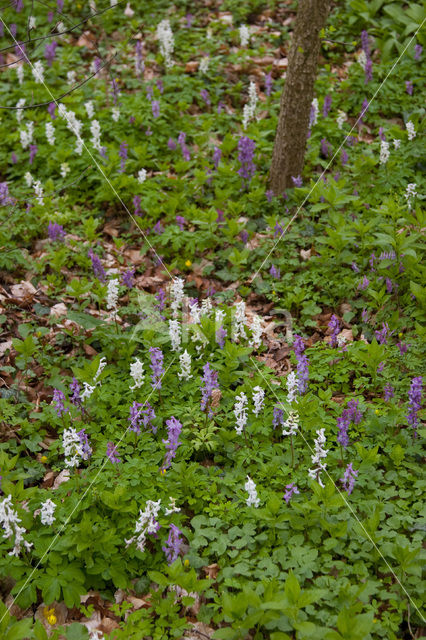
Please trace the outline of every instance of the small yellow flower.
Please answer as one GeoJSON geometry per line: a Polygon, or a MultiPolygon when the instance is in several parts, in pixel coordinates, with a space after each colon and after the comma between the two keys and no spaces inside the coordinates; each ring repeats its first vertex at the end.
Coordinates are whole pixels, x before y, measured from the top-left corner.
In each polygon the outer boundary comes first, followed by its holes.
{"type": "Polygon", "coordinates": [[[378,416],[380,412],[377,408],[375,411],[376,416],[377,414],[378,416]]]}
{"type": "Polygon", "coordinates": [[[55,613],[55,609],[53,608],[49,609],[48,607],[44,607],[43,612],[43,614],[47,621],[52,626],[56,624],[57,620],[55,613]]]}
{"type": "Polygon", "coordinates": [[[185,266],[189,267],[193,264],[192,263],[189,259],[187,261],[186,259],[185,266]]]}
{"type": "Polygon", "coordinates": [[[187,566],[185,567],[189,566],[189,560],[187,559],[185,559],[184,564],[184,566],[187,566]]]}
{"type": "Polygon", "coordinates": [[[400,332],[398,335],[399,338],[402,338],[403,337],[403,333],[400,332]]]}
{"type": "Polygon", "coordinates": [[[274,289],[272,292],[273,295],[276,295],[276,291],[274,289]]]}
{"type": "Polygon", "coordinates": [[[47,617],[47,619],[48,623],[53,626],[54,625],[57,623],[57,619],[55,615],[56,614],[52,614],[47,617]]]}
{"type": "Polygon", "coordinates": [[[42,457],[41,455],[41,461],[44,465],[47,461],[47,456],[43,455],[42,457]]]}
{"type": "Polygon", "coordinates": [[[165,475],[166,473],[166,469],[161,469],[160,472],[161,475],[165,475]]]}

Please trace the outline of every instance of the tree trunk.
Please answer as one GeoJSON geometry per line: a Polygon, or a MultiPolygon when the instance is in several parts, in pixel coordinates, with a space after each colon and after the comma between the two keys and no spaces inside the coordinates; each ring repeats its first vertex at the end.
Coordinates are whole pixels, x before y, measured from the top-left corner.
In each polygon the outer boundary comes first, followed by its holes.
{"type": "Polygon", "coordinates": [[[320,47],[319,32],[325,25],[331,0],[299,0],[298,10],[289,58],[284,88],[281,96],[280,111],[274,146],[270,175],[271,187],[275,194],[282,194],[286,187],[294,186],[291,178],[301,175],[303,168],[306,143],[320,47]]]}

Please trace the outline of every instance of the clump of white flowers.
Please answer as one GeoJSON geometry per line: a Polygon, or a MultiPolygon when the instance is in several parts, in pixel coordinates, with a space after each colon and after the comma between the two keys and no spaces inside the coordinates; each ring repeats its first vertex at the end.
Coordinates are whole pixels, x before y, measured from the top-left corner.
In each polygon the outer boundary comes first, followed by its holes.
{"type": "Polygon", "coordinates": [[[88,118],[91,119],[92,119],[95,113],[93,103],[92,101],[86,101],[84,104],[88,118]]]}
{"type": "Polygon", "coordinates": [[[180,364],[181,370],[178,374],[178,377],[182,379],[188,380],[193,377],[191,373],[191,355],[185,350],[179,357],[180,364]]]}
{"type": "Polygon", "coordinates": [[[79,436],[77,432],[74,428],[70,427],[70,428],[64,430],[63,435],[63,445],[65,460],[65,466],[70,468],[79,467],[80,461],[83,457],[83,453],[82,444],[79,436]]]}
{"type": "Polygon", "coordinates": [[[283,424],[283,429],[282,434],[285,436],[291,436],[296,435],[299,427],[299,415],[297,411],[291,410],[287,419],[283,424]]]}
{"type": "Polygon", "coordinates": [[[208,70],[209,66],[209,57],[207,56],[203,56],[200,61],[199,66],[199,72],[202,74],[206,74],[208,70]]]}
{"type": "Polygon", "coordinates": [[[0,523],[4,531],[3,537],[6,539],[10,538],[14,535],[14,549],[8,554],[18,557],[21,550],[21,545],[23,544],[28,552],[32,546],[32,543],[27,542],[23,537],[26,532],[24,527],[18,526],[21,521],[17,513],[12,506],[12,499],[11,495],[9,495],[0,502],[0,523]]]}
{"type": "Polygon", "coordinates": [[[232,336],[234,341],[237,341],[239,337],[243,338],[247,337],[245,330],[246,319],[245,314],[245,308],[246,306],[244,301],[240,301],[235,303],[234,308],[233,328],[232,336]]]}
{"type": "Polygon", "coordinates": [[[97,383],[99,377],[107,364],[107,361],[105,357],[102,357],[99,362],[99,364],[95,375],[93,379],[95,383],[97,383]]]}
{"type": "Polygon", "coordinates": [[[401,140],[397,139],[393,139],[393,143],[395,150],[399,149],[401,142],[401,140]]]}
{"type": "Polygon", "coordinates": [[[245,489],[249,495],[246,501],[247,506],[253,506],[258,507],[260,503],[257,493],[256,489],[256,485],[252,479],[247,475],[247,481],[245,484],[245,489]]]}
{"type": "Polygon", "coordinates": [[[171,57],[174,49],[174,37],[171,28],[169,20],[165,19],[158,24],[156,32],[156,37],[159,41],[160,45],[160,50],[161,54],[164,58],[166,67],[171,67],[173,64],[171,57]]]}
{"type": "Polygon", "coordinates": [[[49,144],[53,146],[55,143],[55,129],[53,123],[49,121],[47,121],[45,125],[46,138],[49,144]]]}
{"type": "Polygon", "coordinates": [[[24,150],[26,148],[32,143],[33,139],[34,127],[34,123],[30,121],[26,123],[26,130],[24,129],[20,130],[20,137],[21,145],[24,150]]]}
{"type": "Polygon", "coordinates": [[[44,192],[40,180],[37,180],[33,182],[33,186],[36,197],[38,204],[43,205],[44,205],[44,200],[43,196],[44,192]]]}
{"type": "Polygon", "coordinates": [[[196,300],[189,301],[189,303],[190,323],[194,324],[198,324],[200,322],[201,318],[201,310],[199,307],[197,300],[196,300]]]}
{"type": "Polygon", "coordinates": [[[34,181],[33,177],[29,171],[27,171],[24,176],[25,181],[28,187],[31,187],[34,181]]]}
{"type": "Polygon", "coordinates": [[[37,84],[38,83],[44,83],[44,68],[42,62],[39,60],[33,64],[32,69],[32,73],[37,84]]]}
{"type": "Polygon", "coordinates": [[[90,126],[90,130],[92,137],[92,144],[95,149],[99,151],[101,151],[101,147],[100,138],[101,131],[100,124],[98,120],[95,119],[91,121],[90,126]]]}
{"type": "Polygon", "coordinates": [[[120,116],[120,112],[119,108],[115,107],[113,107],[112,110],[112,118],[114,122],[118,122],[120,116]]]}
{"type": "Polygon", "coordinates": [[[23,107],[26,101],[25,98],[20,98],[16,104],[16,116],[18,123],[20,123],[22,119],[23,115],[23,111],[22,107],[23,107]]]}
{"type": "Polygon", "coordinates": [[[70,171],[70,167],[69,167],[68,163],[62,163],[60,167],[60,174],[62,178],[66,178],[66,177],[70,171]]]}
{"type": "Polygon", "coordinates": [[[181,329],[179,321],[176,319],[169,319],[169,335],[171,342],[171,347],[174,352],[180,350],[181,344],[181,329]]]}
{"type": "Polygon", "coordinates": [[[200,309],[201,316],[208,316],[212,310],[213,309],[212,302],[210,297],[207,297],[201,301],[201,311],[200,309]]]}
{"type": "Polygon", "coordinates": [[[389,147],[389,143],[385,140],[381,140],[380,149],[380,164],[386,164],[389,158],[390,154],[389,147]]]}
{"type": "Polygon", "coordinates": [[[234,406],[234,413],[236,420],[236,424],[235,429],[238,435],[241,435],[245,426],[247,422],[247,396],[242,391],[241,394],[236,396],[236,402],[234,406]]]}
{"type": "Polygon", "coordinates": [[[81,121],[77,119],[75,113],[71,110],[67,110],[64,104],[60,103],[58,107],[58,112],[61,117],[65,119],[67,128],[76,136],[77,140],[75,151],[78,155],[81,155],[83,147],[83,141],[80,135],[81,131],[82,123],[81,121]]]}
{"type": "Polygon", "coordinates": [[[106,304],[108,310],[113,312],[115,315],[117,311],[119,288],[119,281],[117,278],[113,278],[108,282],[107,289],[107,300],[106,304]]]}
{"type": "Polygon", "coordinates": [[[76,78],[76,72],[73,70],[71,70],[67,72],[67,80],[68,84],[73,85],[75,84],[76,78]]]}
{"type": "Polygon", "coordinates": [[[181,508],[177,507],[176,504],[176,499],[172,497],[169,497],[169,507],[166,507],[164,513],[165,511],[165,515],[170,515],[175,512],[177,512],[176,513],[181,511],[181,508]]]}
{"type": "Polygon", "coordinates": [[[416,137],[416,133],[414,125],[411,121],[407,121],[406,126],[406,128],[408,136],[408,140],[410,141],[414,139],[416,137]]]}
{"type": "Polygon", "coordinates": [[[249,345],[257,349],[261,346],[262,342],[262,338],[261,338],[263,331],[261,320],[259,316],[255,315],[253,319],[253,322],[251,326],[252,336],[251,340],[249,341],[249,345]]]}
{"type": "Polygon", "coordinates": [[[263,407],[264,400],[265,394],[264,390],[259,386],[255,386],[253,390],[253,395],[252,397],[254,405],[253,413],[254,413],[256,417],[259,415],[263,407]]]}
{"type": "Polygon", "coordinates": [[[140,510],[139,518],[136,523],[134,536],[128,540],[125,540],[127,547],[134,542],[136,542],[136,546],[139,551],[143,552],[145,548],[146,538],[146,534],[155,534],[158,528],[157,517],[161,507],[161,500],[155,501],[147,500],[145,511],[140,510]]]}
{"type": "Polygon", "coordinates": [[[241,25],[239,29],[239,34],[241,47],[245,47],[249,44],[250,36],[249,28],[245,25],[241,25]]]}
{"type": "Polygon", "coordinates": [[[22,64],[21,64],[16,67],[16,70],[19,84],[22,85],[22,84],[24,77],[24,68],[22,64]]]}
{"type": "Polygon", "coordinates": [[[147,172],[144,168],[140,170],[139,171],[137,175],[138,182],[141,184],[145,181],[147,177],[147,172]]]}
{"type": "Polygon", "coordinates": [[[173,313],[173,317],[176,318],[178,314],[178,310],[183,300],[184,296],[184,279],[177,277],[172,280],[170,287],[171,303],[171,308],[173,313]]]}
{"type": "Polygon", "coordinates": [[[310,125],[311,127],[317,124],[318,117],[319,111],[319,105],[318,98],[314,98],[312,101],[311,106],[311,114],[310,125]]]}
{"type": "Polygon", "coordinates": [[[248,103],[244,105],[243,112],[243,129],[247,129],[246,128],[249,122],[254,116],[257,103],[257,95],[256,86],[254,82],[250,82],[249,89],[249,99],[248,103]]]}
{"type": "Polygon", "coordinates": [[[130,390],[133,390],[142,386],[145,377],[143,364],[137,357],[134,363],[130,363],[130,374],[134,381],[134,385],[129,387],[130,390]]]}
{"type": "Polygon", "coordinates": [[[325,430],[324,428],[316,431],[318,437],[314,442],[315,448],[314,453],[311,457],[312,463],[316,466],[308,471],[310,477],[316,480],[321,487],[324,487],[320,476],[321,472],[325,470],[327,466],[325,462],[321,462],[326,456],[329,451],[323,448],[324,443],[325,445],[326,439],[324,434],[325,430]]]}
{"type": "Polygon", "coordinates": [[[367,63],[367,58],[366,54],[364,50],[361,50],[358,55],[357,58],[358,63],[359,63],[363,70],[365,70],[365,67],[367,63]]]}
{"type": "Polygon", "coordinates": [[[41,523],[48,526],[52,525],[55,520],[54,513],[57,505],[51,500],[47,499],[41,506],[40,515],[41,523]]]}
{"type": "Polygon", "coordinates": [[[416,183],[409,183],[404,194],[407,201],[408,208],[411,210],[412,200],[413,199],[417,196],[416,187],[416,183]]]}
{"type": "Polygon", "coordinates": [[[87,398],[91,396],[96,387],[96,385],[91,385],[87,382],[83,382],[84,389],[80,396],[81,400],[85,400],[87,398]]]}
{"type": "Polygon", "coordinates": [[[298,380],[296,375],[293,371],[288,374],[286,381],[288,395],[287,399],[289,403],[295,402],[296,404],[298,401],[297,395],[298,387],[298,380]]]}
{"type": "Polygon", "coordinates": [[[339,129],[342,129],[344,123],[347,119],[347,114],[342,110],[338,110],[338,114],[336,120],[337,125],[339,129]]]}

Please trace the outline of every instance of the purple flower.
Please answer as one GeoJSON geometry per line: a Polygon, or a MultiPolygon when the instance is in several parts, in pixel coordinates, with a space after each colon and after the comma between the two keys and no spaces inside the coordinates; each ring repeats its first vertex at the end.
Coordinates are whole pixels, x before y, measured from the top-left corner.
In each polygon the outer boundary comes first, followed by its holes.
{"type": "Polygon", "coordinates": [[[17,13],[21,12],[24,6],[24,4],[23,0],[13,0],[13,5],[17,13]]]}
{"type": "Polygon", "coordinates": [[[294,339],[294,343],[293,347],[297,361],[297,368],[298,390],[300,395],[302,395],[306,392],[308,387],[309,371],[309,362],[307,356],[303,353],[305,348],[302,338],[299,335],[295,334],[294,339]]]}
{"type": "Polygon", "coordinates": [[[330,147],[326,139],[324,138],[322,139],[321,140],[321,154],[326,158],[328,158],[330,151],[330,147]]]}
{"type": "Polygon", "coordinates": [[[168,538],[165,544],[162,548],[166,556],[167,561],[169,565],[173,564],[177,559],[179,555],[183,541],[180,535],[182,533],[176,525],[171,524],[168,538]]]}
{"type": "Polygon", "coordinates": [[[393,284],[391,279],[387,277],[385,279],[387,293],[390,294],[392,293],[393,289],[393,284]]]}
{"type": "Polygon", "coordinates": [[[275,225],[274,230],[274,238],[281,235],[284,231],[283,227],[277,222],[275,225]]]}
{"type": "Polygon", "coordinates": [[[328,325],[328,327],[331,332],[330,346],[335,347],[337,343],[337,335],[339,334],[340,330],[340,325],[339,320],[337,316],[333,314],[328,325]]]}
{"type": "Polygon", "coordinates": [[[271,95],[273,83],[272,79],[272,75],[271,72],[267,74],[265,74],[264,84],[265,86],[265,93],[268,97],[271,95]]]}
{"type": "Polygon", "coordinates": [[[160,94],[162,95],[164,91],[164,86],[163,82],[161,78],[157,78],[156,83],[156,85],[158,89],[160,94]]]}
{"type": "MultiPolygon", "coordinates": [[[[369,108],[369,103],[368,99],[364,99],[362,106],[359,123],[361,126],[363,117],[368,110],[369,108]]],[[[349,146],[353,146],[355,138],[352,136],[347,137],[347,142],[349,146]]]]}
{"type": "Polygon", "coordinates": [[[359,273],[360,270],[356,263],[353,261],[351,264],[351,266],[352,270],[356,273],[359,273]]]}
{"type": "Polygon", "coordinates": [[[380,362],[377,368],[377,373],[381,373],[383,371],[385,364],[384,362],[380,362]]]}
{"type": "Polygon", "coordinates": [[[70,391],[72,392],[72,396],[70,398],[71,403],[75,406],[81,408],[82,404],[82,399],[81,401],[80,394],[81,388],[77,380],[74,376],[69,386],[70,391]]]}
{"type": "Polygon", "coordinates": [[[221,101],[219,101],[217,109],[218,114],[220,114],[224,108],[225,106],[225,104],[221,101]]]}
{"type": "Polygon", "coordinates": [[[135,195],[133,199],[134,213],[135,216],[141,216],[141,198],[139,195],[135,195]]]}
{"type": "Polygon", "coordinates": [[[164,309],[166,298],[166,294],[165,292],[161,287],[155,296],[158,302],[158,306],[157,304],[156,307],[160,312],[164,309]]]}
{"type": "Polygon", "coordinates": [[[189,13],[185,16],[186,22],[185,28],[191,28],[193,20],[194,20],[194,16],[190,13],[189,13]]]}
{"type": "Polygon", "coordinates": [[[178,138],[178,144],[180,145],[182,153],[183,156],[185,161],[189,161],[191,156],[188,148],[186,145],[186,135],[184,132],[180,132],[178,138]]]}
{"type": "Polygon", "coordinates": [[[375,331],[375,335],[376,339],[379,344],[387,344],[387,339],[394,333],[393,331],[389,332],[389,327],[388,323],[382,323],[382,328],[381,330],[377,330],[375,331]]]}
{"type": "Polygon", "coordinates": [[[107,449],[106,454],[109,459],[113,464],[117,464],[121,462],[121,460],[118,455],[118,452],[116,447],[113,443],[109,441],[107,444],[107,449]]]}
{"type": "Polygon", "coordinates": [[[85,427],[78,432],[78,434],[79,438],[82,449],[82,456],[83,460],[87,460],[91,457],[92,453],[92,449],[89,442],[88,435],[86,434],[85,427]]]}
{"type": "Polygon", "coordinates": [[[18,160],[17,156],[15,152],[12,152],[11,155],[11,160],[12,164],[16,164],[18,161],[18,160]]]}
{"type": "Polygon", "coordinates": [[[173,416],[168,420],[166,421],[168,436],[167,440],[163,440],[163,442],[166,446],[166,455],[163,463],[162,470],[167,469],[170,465],[176,454],[176,450],[180,443],[179,438],[182,428],[182,424],[173,416]]]}
{"type": "Polygon", "coordinates": [[[248,240],[249,236],[248,232],[246,230],[242,230],[239,235],[240,238],[244,245],[245,244],[246,244],[248,240]]]}
{"type": "Polygon", "coordinates": [[[184,229],[184,226],[186,221],[185,218],[179,215],[177,215],[175,219],[178,226],[181,231],[185,230],[184,229]]]}
{"type": "Polygon", "coordinates": [[[136,269],[132,268],[125,271],[122,275],[122,284],[130,289],[134,286],[134,278],[135,270],[136,269]]]}
{"type": "Polygon", "coordinates": [[[397,346],[400,352],[401,356],[406,354],[405,353],[408,351],[408,348],[410,345],[406,343],[402,343],[400,340],[397,344],[397,346]]]}
{"type": "Polygon", "coordinates": [[[119,154],[118,154],[121,159],[120,166],[120,172],[124,174],[125,168],[125,164],[127,159],[128,153],[128,146],[127,142],[123,141],[120,145],[119,154]]]}
{"type": "Polygon", "coordinates": [[[50,240],[53,241],[62,240],[66,234],[64,229],[63,226],[57,223],[50,221],[48,225],[48,235],[50,240]]]}
{"type": "Polygon", "coordinates": [[[113,101],[114,105],[116,105],[118,100],[118,96],[120,92],[117,82],[115,78],[113,78],[111,82],[111,86],[113,93],[113,101]]]}
{"type": "Polygon", "coordinates": [[[302,187],[303,182],[301,176],[293,177],[293,176],[291,177],[294,187],[302,187]]]}
{"type": "Polygon", "coordinates": [[[369,320],[369,314],[368,310],[364,308],[361,315],[363,322],[366,322],[366,324],[369,320]]]}
{"type": "Polygon", "coordinates": [[[413,436],[417,437],[418,416],[418,412],[421,408],[422,386],[422,376],[412,378],[409,394],[409,412],[407,416],[408,424],[412,427],[414,431],[413,436]]]}
{"type": "Polygon", "coordinates": [[[64,5],[64,0],[57,0],[57,8],[58,12],[62,12],[64,5]]]}
{"type": "Polygon", "coordinates": [[[332,102],[332,98],[330,95],[326,95],[324,99],[323,110],[323,116],[324,118],[328,116],[329,110],[330,112],[332,102]]]}
{"type": "Polygon", "coordinates": [[[384,128],[383,127],[379,127],[379,131],[378,133],[380,140],[384,141],[386,140],[386,136],[384,132],[384,128]]]}
{"type": "Polygon", "coordinates": [[[162,234],[164,230],[161,224],[161,223],[160,219],[154,226],[153,228],[154,232],[161,235],[162,234]]]}
{"type": "Polygon", "coordinates": [[[298,494],[300,493],[295,483],[291,483],[291,484],[286,485],[286,491],[283,496],[287,504],[289,503],[291,499],[294,494],[298,494]]]}
{"type": "Polygon", "coordinates": [[[200,92],[200,95],[203,100],[206,104],[206,105],[210,106],[211,102],[210,100],[208,91],[206,89],[202,89],[200,92]]]}
{"type": "Polygon", "coordinates": [[[358,470],[354,470],[351,463],[349,463],[346,468],[344,473],[344,477],[339,480],[343,483],[344,490],[350,495],[354,487],[356,479],[358,474],[358,470]]]}
{"type": "Polygon", "coordinates": [[[213,163],[216,170],[217,170],[219,165],[222,153],[221,151],[222,150],[217,147],[214,148],[213,157],[213,163]]]}
{"type": "Polygon", "coordinates": [[[153,98],[153,87],[152,87],[149,85],[147,85],[146,88],[146,94],[148,101],[151,101],[153,98]]]}
{"type": "Polygon", "coordinates": [[[0,182],[0,205],[3,205],[12,204],[13,202],[12,198],[10,198],[9,193],[9,191],[7,182],[0,182]]]}
{"type": "Polygon", "coordinates": [[[57,42],[53,40],[51,43],[46,45],[45,48],[44,54],[47,61],[49,67],[51,67],[56,54],[57,42]]]}
{"type": "Polygon", "coordinates": [[[158,118],[160,115],[160,104],[158,100],[153,100],[151,104],[152,112],[152,114],[154,118],[158,118]]]}
{"type": "Polygon", "coordinates": [[[101,282],[106,282],[106,274],[101,262],[98,256],[92,251],[91,247],[88,252],[88,256],[89,256],[92,262],[92,266],[94,274],[101,282]]]}
{"type": "Polygon", "coordinates": [[[253,162],[254,152],[256,146],[254,141],[247,137],[244,136],[239,139],[238,146],[239,154],[238,159],[242,167],[237,171],[243,181],[243,186],[249,187],[248,186],[256,170],[256,166],[253,162]]]}
{"type": "Polygon", "coordinates": [[[370,283],[367,277],[365,275],[358,285],[357,289],[362,291],[363,290],[367,289],[370,283]]]}
{"type": "Polygon", "coordinates": [[[99,72],[102,66],[102,59],[97,56],[96,55],[93,61],[94,71],[95,75],[99,72]]]}
{"type": "Polygon", "coordinates": [[[368,33],[365,29],[361,33],[361,42],[362,48],[367,58],[370,56],[369,38],[368,33]]]}
{"type": "Polygon", "coordinates": [[[136,41],[135,50],[135,67],[136,73],[140,78],[144,70],[144,65],[142,51],[142,42],[139,40],[136,41]]]}
{"type": "Polygon", "coordinates": [[[413,82],[411,81],[406,81],[405,84],[406,88],[406,92],[411,96],[413,93],[413,82]]]}
{"type": "Polygon", "coordinates": [[[24,60],[25,62],[29,62],[24,43],[20,41],[18,41],[15,47],[15,54],[18,58],[20,60],[24,60]]]}
{"type": "Polygon", "coordinates": [[[272,265],[269,271],[270,275],[274,278],[276,279],[280,279],[281,275],[280,273],[280,269],[274,265],[272,265]]]}
{"type": "Polygon", "coordinates": [[[225,219],[223,210],[217,209],[217,214],[216,223],[219,225],[225,222],[225,219]]]}
{"type": "Polygon", "coordinates": [[[31,144],[29,146],[29,164],[33,164],[32,163],[38,151],[38,149],[37,145],[31,144]]]}
{"type": "Polygon", "coordinates": [[[392,386],[388,383],[384,388],[384,399],[386,402],[390,401],[390,399],[394,397],[394,390],[392,386]]]}
{"type": "Polygon", "coordinates": [[[49,11],[47,15],[48,22],[50,23],[52,22],[54,17],[54,13],[53,11],[49,11]]]}
{"type": "Polygon", "coordinates": [[[269,203],[271,202],[274,196],[273,190],[272,189],[268,189],[267,191],[266,189],[265,195],[269,203]]]}
{"type": "Polygon", "coordinates": [[[414,60],[418,61],[420,59],[422,52],[423,47],[419,44],[416,44],[414,49],[415,53],[414,56],[414,60]]]}
{"type": "Polygon", "coordinates": [[[284,412],[282,408],[276,405],[273,409],[273,420],[272,424],[274,429],[278,427],[283,425],[284,419],[284,412]]]}
{"type": "Polygon", "coordinates": [[[12,37],[14,38],[16,37],[17,29],[17,25],[15,23],[11,23],[9,27],[12,37]]]}
{"type": "Polygon", "coordinates": [[[165,372],[163,366],[163,353],[159,348],[155,347],[150,347],[149,351],[151,360],[152,380],[152,386],[155,390],[156,388],[161,389],[161,377],[165,372]]]}
{"type": "Polygon", "coordinates": [[[173,139],[170,137],[167,143],[168,148],[171,150],[175,150],[177,146],[173,139]]]}
{"type": "Polygon", "coordinates": [[[216,334],[216,341],[221,349],[223,348],[225,344],[225,340],[227,336],[227,331],[222,325],[217,329],[216,334]]]}
{"type": "Polygon", "coordinates": [[[361,421],[362,417],[362,413],[358,408],[359,401],[355,400],[351,400],[343,411],[341,416],[337,420],[338,431],[337,440],[338,443],[345,448],[349,445],[348,429],[351,423],[357,424],[361,421]]]}
{"type": "Polygon", "coordinates": [[[134,401],[130,408],[130,412],[129,421],[130,423],[129,430],[135,433],[139,434],[141,430],[142,415],[141,415],[144,404],[134,401]]]}
{"type": "Polygon", "coordinates": [[[63,417],[61,416],[66,413],[70,410],[69,409],[64,407],[64,403],[65,397],[64,393],[60,390],[56,389],[54,389],[53,394],[52,404],[55,404],[55,407],[58,417],[63,417]]]}
{"type": "Polygon", "coordinates": [[[373,79],[372,68],[373,64],[371,59],[367,59],[364,70],[365,72],[365,84],[368,84],[373,79]]]}
{"type": "Polygon", "coordinates": [[[203,376],[202,381],[203,385],[200,388],[202,395],[201,404],[201,408],[204,412],[208,404],[208,414],[210,418],[213,414],[212,409],[211,411],[209,400],[212,395],[213,389],[219,389],[218,378],[218,372],[217,372],[210,368],[210,364],[207,362],[203,369],[203,376]]]}

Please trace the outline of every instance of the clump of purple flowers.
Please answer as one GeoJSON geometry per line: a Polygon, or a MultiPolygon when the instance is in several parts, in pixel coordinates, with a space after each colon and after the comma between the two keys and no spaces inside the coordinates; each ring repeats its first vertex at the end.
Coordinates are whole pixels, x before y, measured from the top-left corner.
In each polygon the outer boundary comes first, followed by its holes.
{"type": "Polygon", "coordinates": [[[90,248],[88,252],[88,256],[89,256],[92,262],[92,266],[94,273],[95,277],[96,277],[102,282],[106,282],[106,274],[102,264],[99,257],[95,254],[91,248],[90,248]]]}
{"type": "Polygon", "coordinates": [[[219,346],[222,349],[224,347],[227,334],[227,330],[222,325],[217,329],[216,334],[216,341],[219,346]]]}
{"type": "Polygon", "coordinates": [[[347,448],[349,441],[348,430],[351,423],[359,424],[362,418],[362,414],[358,407],[359,401],[355,400],[348,401],[348,404],[342,414],[337,420],[338,432],[337,441],[342,447],[347,448]]]}
{"type": "Polygon", "coordinates": [[[384,400],[387,402],[394,397],[394,390],[392,386],[388,383],[384,388],[384,400]]]}
{"type": "Polygon", "coordinates": [[[210,364],[207,362],[203,369],[203,374],[201,390],[202,395],[201,402],[201,409],[204,411],[208,405],[208,412],[209,418],[213,413],[211,410],[209,400],[211,398],[213,390],[219,388],[218,379],[218,372],[217,372],[210,368],[210,364]]]}
{"type": "Polygon", "coordinates": [[[75,406],[80,408],[82,405],[82,401],[80,395],[81,388],[77,380],[74,376],[69,386],[70,391],[72,392],[72,396],[70,398],[71,403],[75,406]]]}
{"type": "Polygon", "coordinates": [[[200,95],[202,99],[206,104],[208,106],[210,106],[211,103],[208,91],[206,89],[202,89],[200,92],[200,95]]]}
{"type": "Polygon", "coordinates": [[[294,186],[299,188],[302,187],[303,181],[302,182],[302,178],[300,175],[295,177],[292,176],[291,178],[294,186]]]}
{"type": "Polygon", "coordinates": [[[134,401],[130,408],[130,413],[129,420],[130,424],[129,429],[135,433],[139,434],[141,430],[141,426],[143,425],[145,429],[149,427],[155,435],[157,428],[152,423],[156,416],[153,407],[148,403],[139,403],[134,401]]]}
{"type": "Polygon", "coordinates": [[[393,331],[389,332],[389,327],[388,323],[382,323],[382,328],[381,330],[377,330],[375,331],[375,335],[376,339],[379,344],[387,344],[387,339],[392,335],[393,331]]]}
{"type": "Polygon", "coordinates": [[[241,166],[238,172],[243,181],[243,186],[248,187],[249,184],[256,171],[256,166],[253,161],[254,155],[254,151],[256,146],[254,141],[247,137],[244,136],[239,139],[238,146],[239,154],[238,159],[241,165],[241,166]]]}
{"type": "Polygon", "coordinates": [[[278,427],[283,425],[284,419],[284,412],[282,408],[276,405],[273,409],[273,427],[274,429],[278,427]]]}
{"type": "Polygon", "coordinates": [[[179,215],[177,215],[175,219],[178,226],[181,231],[185,230],[184,229],[184,226],[186,221],[184,217],[179,215]]]}
{"type": "Polygon", "coordinates": [[[61,416],[68,412],[68,408],[64,407],[65,396],[63,392],[62,391],[58,389],[54,389],[52,403],[53,404],[55,405],[55,409],[57,413],[58,417],[63,417],[61,416]]]}
{"type": "Polygon", "coordinates": [[[33,144],[30,144],[29,147],[29,164],[32,164],[35,157],[38,151],[38,149],[37,145],[33,144]]]}
{"type": "Polygon", "coordinates": [[[271,95],[273,83],[272,76],[271,72],[267,74],[265,74],[264,86],[265,84],[265,93],[268,97],[271,95]]]}
{"type": "Polygon", "coordinates": [[[89,442],[88,435],[86,434],[85,427],[78,432],[78,434],[82,450],[82,456],[83,460],[87,460],[91,457],[92,453],[92,449],[89,442]]]}
{"type": "Polygon", "coordinates": [[[358,474],[358,470],[354,470],[351,463],[349,463],[346,468],[344,473],[344,477],[339,480],[343,483],[344,490],[350,495],[354,487],[356,479],[358,474]]]}
{"type": "Polygon", "coordinates": [[[120,172],[124,174],[125,168],[125,164],[127,159],[128,153],[128,146],[127,142],[123,141],[120,145],[119,154],[120,160],[121,158],[120,165],[120,172]]]}
{"type": "Polygon", "coordinates": [[[333,314],[328,325],[328,327],[331,331],[331,335],[330,344],[331,347],[335,347],[337,343],[337,337],[340,331],[340,325],[339,320],[335,314],[333,314]]]}
{"type": "Polygon", "coordinates": [[[366,61],[364,70],[365,72],[365,85],[372,80],[372,62],[370,54],[369,37],[367,31],[363,30],[361,33],[361,40],[362,48],[365,54],[366,61]]]}
{"type": "Polygon", "coordinates": [[[327,94],[324,99],[323,108],[323,117],[327,117],[329,112],[331,108],[332,101],[332,97],[331,96],[327,94]]]}
{"type": "Polygon", "coordinates": [[[122,284],[128,288],[132,288],[134,284],[134,280],[135,270],[133,267],[122,274],[122,284]]]}
{"type": "Polygon", "coordinates": [[[422,388],[422,376],[412,378],[409,394],[409,412],[407,416],[407,420],[409,425],[413,428],[413,433],[414,437],[417,437],[418,416],[418,412],[421,408],[422,388]]]}
{"type": "Polygon", "coordinates": [[[180,145],[183,157],[185,161],[190,161],[191,157],[190,152],[186,144],[186,135],[184,132],[180,132],[178,138],[178,144],[180,145]]]}
{"type": "Polygon", "coordinates": [[[300,395],[304,394],[307,391],[309,375],[309,362],[307,357],[304,353],[305,346],[301,337],[297,333],[294,337],[294,351],[296,356],[297,364],[297,368],[298,390],[300,395]]]}
{"type": "Polygon", "coordinates": [[[277,267],[274,265],[272,265],[269,271],[270,275],[274,278],[276,279],[280,279],[281,276],[279,267],[277,267]]]}
{"type": "Polygon", "coordinates": [[[217,170],[219,165],[222,153],[220,148],[216,147],[214,148],[213,157],[213,163],[216,170],[217,170]]]}
{"type": "Polygon", "coordinates": [[[109,441],[107,444],[107,450],[106,454],[109,459],[113,464],[117,464],[121,462],[121,460],[118,455],[118,452],[116,447],[113,443],[109,441]]]}
{"type": "Polygon", "coordinates": [[[289,503],[291,499],[294,494],[298,494],[300,493],[295,483],[291,483],[287,485],[286,486],[286,492],[285,492],[283,497],[287,504],[289,503]]]}
{"type": "Polygon", "coordinates": [[[155,347],[150,347],[149,351],[151,360],[152,380],[152,387],[155,389],[161,389],[161,377],[165,372],[163,366],[163,353],[159,348],[155,347]]]}
{"type": "Polygon", "coordinates": [[[51,43],[46,45],[44,53],[46,59],[49,67],[53,65],[52,64],[56,54],[57,43],[56,41],[52,41],[51,43]]]}
{"type": "Polygon", "coordinates": [[[152,110],[152,114],[154,118],[158,118],[160,115],[160,104],[158,100],[152,100],[151,105],[152,110]]]}
{"type": "Polygon", "coordinates": [[[168,420],[166,421],[168,436],[167,440],[163,440],[163,442],[166,446],[166,454],[162,468],[162,470],[167,469],[170,465],[176,454],[176,450],[180,443],[179,438],[182,428],[182,424],[173,416],[168,420]]]}
{"type": "Polygon", "coordinates": [[[63,226],[57,223],[50,221],[48,225],[48,235],[50,240],[53,241],[62,240],[66,234],[65,230],[64,230],[63,226]]]}
{"type": "Polygon", "coordinates": [[[169,565],[173,564],[178,558],[183,540],[180,536],[181,532],[177,526],[173,524],[171,524],[168,538],[165,544],[162,548],[166,556],[167,561],[169,565]]]}

